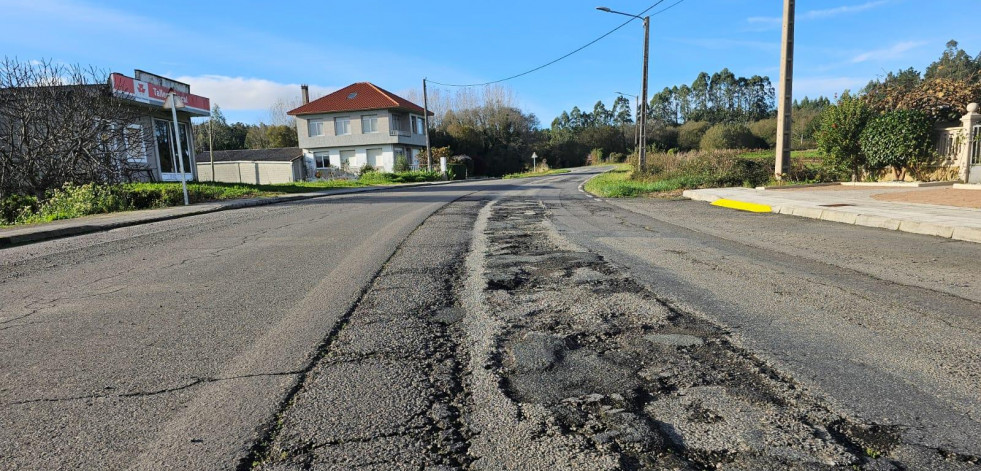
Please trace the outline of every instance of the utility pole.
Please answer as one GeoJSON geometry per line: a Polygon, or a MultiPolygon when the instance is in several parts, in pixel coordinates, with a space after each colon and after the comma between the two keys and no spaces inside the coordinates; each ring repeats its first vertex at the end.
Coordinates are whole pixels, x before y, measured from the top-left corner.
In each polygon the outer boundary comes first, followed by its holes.
{"type": "Polygon", "coordinates": [[[427,80],[425,77],[423,80],[424,108],[424,115],[425,137],[427,161],[427,171],[432,172],[432,159],[429,134],[429,119],[427,85],[427,80]]]}
{"type": "Polygon", "coordinates": [[[639,120],[640,126],[640,148],[638,156],[638,169],[642,171],[646,164],[646,134],[647,102],[648,69],[649,55],[649,16],[642,17],[633,14],[612,10],[604,5],[596,8],[596,9],[604,12],[618,14],[643,20],[644,30],[644,43],[643,66],[642,89],[641,115],[639,120]]]}
{"type": "Polygon", "coordinates": [[[642,91],[641,114],[641,128],[640,133],[641,145],[638,157],[639,170],[642,172],[646,165],[646,134],[647,112],[648,65],[649,47],[649,16],[645,16],[643,20],[645,32],[644,37],[643,72],[642,91]]]}
{"type": "Polygon", "coordinates": [[[782,179],[784,173],[789,170],[791,163],[791,121],[792,99],[793,63],[794,21],[795,0],[784,0],[780,78],[776,144],[774,176],[778,180],[782,179]]]}
{"type": "Polygon", "coordinates": [[[213,154],[213,122],[214,116],[212,115],[209,120],[209,150],[211,171],[212,177],[212,181],[214,182],[216,181],[215,168],[213,154]]]}

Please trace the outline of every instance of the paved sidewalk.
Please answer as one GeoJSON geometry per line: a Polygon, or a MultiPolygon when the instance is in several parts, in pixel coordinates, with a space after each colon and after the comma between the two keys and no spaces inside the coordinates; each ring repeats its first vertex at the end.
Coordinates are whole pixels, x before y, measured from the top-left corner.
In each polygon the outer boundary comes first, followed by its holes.
{"type": "Polygon", "coordinates": [[[227,210],[266,205],[338,195],[369,192],[393,189],[448,184],[460,181],[447,181],[353,188],[346,188],[259,198],[228,200],[165,208],[93,215],[77,218],[23,226],[0,228],[0,248],[16,245],[21,245],[45,240],[103,231],[124,227],[161,221],[227,210]]]}
{"type": "MultiPolygon", "coordinates": [[[[981,243],[981,209],[928,203],[935,200],[936,188],[865,186],[860,187],[838,185],[795,188],[762,189],[740,188],[730,188],[687,190],[683,195],[694,200],[706,201],[718,206],[762,212],[769,212],[914,233],[981,243]]],[[[949,192],[963,195],[964,199],[973,200],[981,195],[981,190],[959,190],[951,188],[949,192]]]]}

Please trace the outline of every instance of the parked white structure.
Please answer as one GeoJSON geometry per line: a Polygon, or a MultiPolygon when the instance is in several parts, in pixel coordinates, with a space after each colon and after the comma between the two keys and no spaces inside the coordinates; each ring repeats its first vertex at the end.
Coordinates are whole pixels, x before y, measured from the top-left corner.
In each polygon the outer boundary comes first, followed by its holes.
{"type": "Polygon", "coordinates": [[[296,117],[299,146],[303,151],[308,174],[326,176],[338,170],[357,174],[363,166],[368,165],[378,170],[392,172],[397,160],[404,155],[412,169],[418,169],[418,154],[425,149],[424,111],[422,107],[367,82],[358,82],[311,102],[305,85],[302,89],[304,104],[288,113],[296,117]]]}
{"type": "Polygon", "coordinates": [[[966,183],[981,183],[981,113],[978,113],[979,107],[978,103],[972,103],[967,106],[967,113],[961,119],[961,125],[938,129],[937,151],[941,158],[941,164],[957,170],[958,179],[966,183]]]}
{"type": "Polygon", "coordinates": [[[228,150],[209,152],[205,151],[198,155],[197,171],[200,181],[214,181],[232,183],[261,184],[279,184],[305,180],[310,176],[304,167],[302,150],[296,147],[248,150],[228,150]]]}

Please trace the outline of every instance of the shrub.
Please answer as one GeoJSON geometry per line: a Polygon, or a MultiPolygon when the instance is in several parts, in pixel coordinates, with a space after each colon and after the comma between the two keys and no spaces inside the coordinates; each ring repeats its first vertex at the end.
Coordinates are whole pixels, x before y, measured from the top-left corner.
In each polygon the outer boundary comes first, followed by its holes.
{"type": "Polygon", "coordinates": [[[679,128],[675,126],[658,126],[648,130],[647,140],[655,146],[658,150],[662,151],[678,147],[679,135],[679,128]]]}
{"type": "Polygon", "coordinates": [[[404,155],[399,155],[395,160],[393,167],[393,171],[397,173],[400,172],[406,172],[412,170],[408,158],[404,155]]]}
{"type": "Polygon", "coordinates": [[[603,149],[599,148],[593,148],[590,152],[587,158],[587,164],[589,165],[603,163],[603,149]]]}
{"type": "Polygon", "coordinates": [[[35,212],[39,206],[39,202],[36,197],[27,195],[10,195],[0,201],[0,224],[13,224],[21,215],[25,213],[29,214],[35,212]]]}
{"type": "Polygon", "coordinates": [[[930,160],[933,152],[932,139],[932,124],[927,115],[918,111],[900,110],[885,113],[870,120],[860,136],[861,151],[866,155],[868,168],[876,170],[892,167],[897,180],[904,180],[906,171],[930,160]]]}
{"type": "Polygon", "coordinates": [[[364,165],[360,167],[359,171],[359,175],[362,175],[368,173],[376,172],[378,171],[374,167],[367,163],[364,164],[364,165]]]}
{"type": "Polygon", "coordinates": [[[872,114],[868,107],[861,100],[850,97],[846,92],[837,103],[828,107],[822,112],[820,129],[817,133],[818,148],[824,153],[826,165],[832,168],[844,167],[851,170],[853,181],[857,179],[861,168],[866,162],[865,157],[860,145],[860,136],[872,114]]]}
{"type": "Polygon", "coordinates": [[[626,154],[616,152],[609,154],[607,161],[611,163],[624,163],[627,157],[626,154]]]}
{"type": "Polygon", "coordinates": [[[453,180],[461,180],[465,179],[468,175],[467,170],[467,166],[462,163],[449,163],[447,166],[447,173],[448,179],[453,180]]]}
{"type": "Polygon", "coordinates": [[[749,125],[750,132],[761,142],[765,144],[767,148],[773,148],[776,146],[777,138],[777,118],[771,118],[754,122],[749,125]]]}
{"type": "Polygon", "coordinates": [[[699,148],[703,150],[738,149],[744,149],[758,147],[757,139],[746,126],[740,124],[728,123],[720,123],[707,130],[701,139],[699,148]]]}
{"type": "Polygon", "coordinates": [[[65,183],[62,188],[50,191],[45,201],[33,212],[21,211],[17,218],[16,223],[34,223],[73,218],[86,215],[103,213],[127,209],[128,205],[118,186],[99,185],[92,183],[77,186],[71,183],[65,183]]]}
{"type": "Polygon", "coordinates": [[[673,188],[689,188],[731,186],[758,186],[768,182],[772,169],[772,158],[742,158],[734,150],[717,150],[674,153],[653,153],[648,156],[648,166],[645,171],[634,174],[634,180],[659,182],[670,181],[673,188]]]}
{"type": "Polygon", "coordinates": [[[677,146],[682,150],[695,150],[699,149],[702,138],[711,126],[708,122],[698,121],[690,121],[681,125],[678,129],[677,146]]]}

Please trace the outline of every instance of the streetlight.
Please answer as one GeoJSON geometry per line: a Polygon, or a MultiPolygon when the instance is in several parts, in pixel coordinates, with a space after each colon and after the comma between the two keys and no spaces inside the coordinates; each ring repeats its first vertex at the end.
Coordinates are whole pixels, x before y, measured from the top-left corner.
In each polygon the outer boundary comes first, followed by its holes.
{"type": "Polygon", "coordinates": [[[601,6],[597,10],[631,17],[643,20],[644,30],[643,78],[642,81],[642,94],[640,122],[640,148],[638,162],[639,169],[643,170],[646,164],[646,121],[647,99],[648,67],[649,39],[649,16],[643,17],[636,15],[618,11],[612,10],[610,8],[601,6]]]}
{"type": "MultiPolygon", "coordinates": [[[[635,97],[635,110],[639,109],[639,96],[632,94],[628,94],[621,92],[614,92],[617,94],[623,96],[635,97]]],[[[639,123],[635,128],[635,145],[638,146],[637,150],[639,154],[640,137],[639,128],[639,123]]]]}
{"type": "Polygon", "coordinates": [[[176,94],[173,88],[171,88],[163,105],[163,109],[170,109],[172,113],[174,128],[175,139],[177,142],[178,155],[176,156],[178,160],[184,199],[184,205],[188,206],[189,202],[184,165],[183,164],[183,152],[177,117],[177,109],[185,107],[184,103],[176,94]]]}

